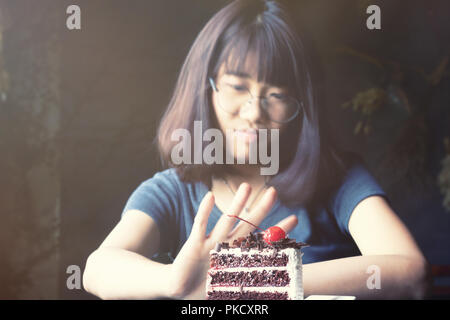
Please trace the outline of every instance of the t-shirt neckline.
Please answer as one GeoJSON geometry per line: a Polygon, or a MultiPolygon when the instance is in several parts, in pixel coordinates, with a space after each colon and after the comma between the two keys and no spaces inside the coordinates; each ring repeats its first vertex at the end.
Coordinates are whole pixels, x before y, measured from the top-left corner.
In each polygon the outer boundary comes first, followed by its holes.
{"type": "MultiPolygon", "coordinates": [[[[199,197],[197,200],[199,206],[206,193],[210,191],[206,184],[202,182],[201,182],[199,183],[198,184],[200,189],[198,193],[199,197]]],[[[224,214],[219,207],[218,207],[215,203],[212,211],[211,214],[217,217],[217,219],[221,217],[224,214]]],[[[275,210],[277,210],[280,205],[280,200],[277,198],[274,204],[267,215],[266,218],[272,215],[275,210]]]]}

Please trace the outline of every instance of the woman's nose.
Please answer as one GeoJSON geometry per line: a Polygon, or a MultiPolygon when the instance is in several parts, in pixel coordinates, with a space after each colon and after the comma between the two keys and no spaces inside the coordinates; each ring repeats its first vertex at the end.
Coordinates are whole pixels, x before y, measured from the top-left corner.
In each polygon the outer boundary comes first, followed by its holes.
{"type": "Polygon", "coordinates": [[[254,122],[260,119],[263,115],[263,99],[265,98],[258,96],[252,96],[245,104],[241,110],[241,117],[247,120],[254,122]]]}

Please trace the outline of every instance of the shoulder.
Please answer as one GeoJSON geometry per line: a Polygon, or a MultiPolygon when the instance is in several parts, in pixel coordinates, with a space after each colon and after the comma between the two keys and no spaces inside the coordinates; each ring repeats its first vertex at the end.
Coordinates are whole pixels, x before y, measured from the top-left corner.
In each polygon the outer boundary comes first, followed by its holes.
{"type": "Polygon", "coordinates": [[[128,200],[125,210],[129,210],[130,208],[135,209],[134,207],[139,207],[141,211],[145,211],[141,209],[147,209],[146,206],[155,205],[173,202],[180,193],[179,191],[182,183],[178,177],[174,169],[170,168],[162,171],[157,172],[151,177],[141,182],[135,189],[128,200]]]}
{"type": "Polygon", "coordinates": [[[356,163],[348,168],[338,189],[337,188],[336,196],[342,196],[350,192],[356,194],[380,190],[381,188],[374,176],[363,163],[356,163]]]}
{"type": "Polygon", "coordinates": [[[332,196],[330,204],[330,209],[336,218],[338,224],[343,232],[348,233],[348,222],[355,207],[364,199],[371,196],[378,195],[386,197],[386,194],[374,176],[362,162],[352,164],[347,170],[340,184],[332,196]]]}
{"type": "Polygon", "coordinates": [[[166,170],[156,172],[153,176],[145,181],[143,182],[147,182],[153,180],[161,180],[174,181],[179,180],[178,176],[176,172],[176,169],[172,168],[167,168],[169,169],[164,169],[166,170]]]}
{"type": "Polygon", "coordinates": [[[144,198],[148,201],[150,199],[154,200],[155,198],[168,201],[180,203],[195,198],[196,192],[202,189],[198,182],[187,182],[182,179],[176,169],[177,168],[170,168],[155,173],[152,177],[140,183],[131,196],[133,198],[144,198]]]}
{"type": "Polygon", "coordinates": [[[174,168],[170,168],[165,170],[157,172],[151,177],[141,182],[140,186],[138,187],[147,187],[153,185],[163,186],[175,188],[179,185],[184,183],[180,180],[180,179],[174,168]]]}

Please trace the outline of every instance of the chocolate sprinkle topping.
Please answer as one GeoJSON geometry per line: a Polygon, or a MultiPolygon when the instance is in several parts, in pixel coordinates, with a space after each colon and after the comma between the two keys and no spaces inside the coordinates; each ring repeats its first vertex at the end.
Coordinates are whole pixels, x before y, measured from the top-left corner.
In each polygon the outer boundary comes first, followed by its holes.
{"type": "Polygon", "coordinates": [[[296,242],[296,239],[285,238],[278,241],[275,241],[269,244],[264,241],[262,233],[249,233],[248,237],[242,237],[235,239],[231,245],[227,242],[220,243],[220,248],[218,251],[221,249],[239,248],[243,251],[248,251],[253,248],[260,250],[267,248],[272,248],[276,251],[288,248],[294,248],[299,249],[309,246],[305,243],[301,242],[296,242]]]}

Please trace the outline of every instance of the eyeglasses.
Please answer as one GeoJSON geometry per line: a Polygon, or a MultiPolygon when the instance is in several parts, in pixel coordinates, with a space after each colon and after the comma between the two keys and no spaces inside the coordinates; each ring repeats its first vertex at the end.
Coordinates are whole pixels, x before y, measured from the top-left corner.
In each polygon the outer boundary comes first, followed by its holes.
{"type": "MultiPolygon", "coordinates": [[[[279,93],[272,93],[265,97],[261,97],[261,104],[271,121],[279,123],[287,123],[297,117],[301,110],[303,105],[296,99],[288,95],[279,93]]],[[[256,97],[252,95],[249,89],[245,86],[225,82],[219,86],[210,76],[209,81],[214,91],[217,92],[220,107],[225,111],[232,114],[237,114],[244,105],[251,103],[252,99],[256,97]]]]}

